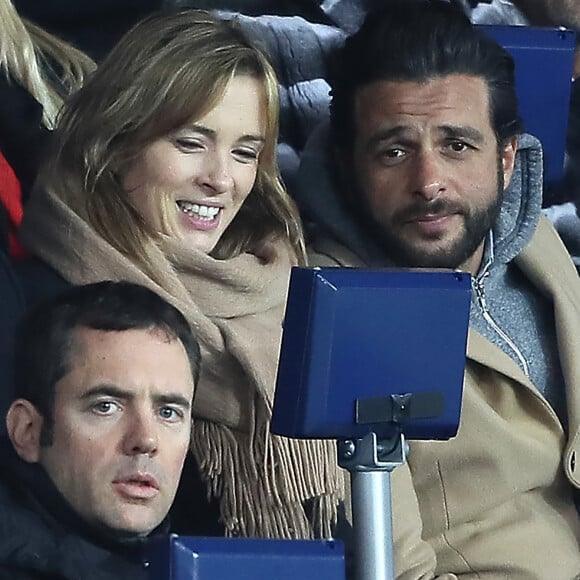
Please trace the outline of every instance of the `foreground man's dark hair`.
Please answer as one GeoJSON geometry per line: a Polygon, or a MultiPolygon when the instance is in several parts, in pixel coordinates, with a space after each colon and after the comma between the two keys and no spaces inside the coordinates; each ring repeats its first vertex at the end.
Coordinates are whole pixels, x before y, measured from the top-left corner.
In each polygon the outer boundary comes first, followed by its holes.
{"type": "Polygon", "coordinates": [[[33,309],[22,322],[17,333],[15,359],[15,397],[29,400],[44,417],[43,444],[49,444],[52,427],[55,384],[69,372],[74,343],[74,331],[79,327],[105,331],[158,330],[166,334],[169,340],[180,340],[187,352],[195,385],[199,376],[200,354],[199,346],[184,316],[175,308],[151,290],[132,283],[106,281],[88,285],[74,287],[33,309]]]}

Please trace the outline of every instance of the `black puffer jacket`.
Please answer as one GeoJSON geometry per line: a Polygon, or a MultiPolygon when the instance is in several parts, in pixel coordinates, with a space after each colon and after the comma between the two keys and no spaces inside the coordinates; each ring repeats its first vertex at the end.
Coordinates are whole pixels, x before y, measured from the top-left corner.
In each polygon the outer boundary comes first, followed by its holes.
{"type": "MultiPolygon", "coordinates": [[[[13,356],[16,325],[25,312],[25,300],[23,292],[7,256],[0,250],[0,438],[5,435],[6,431],[4,418],[9,405],[13,398],[13,377],[14,373],[13,364],[13,356]]],[[[2,519],[2,512],[0,512],[0,519],[2,519]]]]}
{"type": "Polygon", "coordinates": [[[56,489],[43,469],[35,464],[28,464],[18,458],[7,441],[3,440],[0,445],[0,580],[145,580],[147,576],[144,557],[146,540],[138,538],[123,542],[98,534],[87,526],[73,511],[56,489]]]}

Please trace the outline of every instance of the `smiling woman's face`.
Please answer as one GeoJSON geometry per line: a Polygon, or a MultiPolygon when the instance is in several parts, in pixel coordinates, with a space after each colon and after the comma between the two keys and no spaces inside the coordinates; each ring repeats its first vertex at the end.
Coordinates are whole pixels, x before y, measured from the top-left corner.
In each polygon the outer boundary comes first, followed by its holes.
{"type": "Polygon", "coordinates": [[[151,143],[128,169],[123,178],[123,186],[131,202],[152,229],[182,239],[188,246],[207,253],[212,251],[248,196],[255,182],[259,158],[263,145],[266,128],[266,102],[262,84],[258,79],[244,74],[233,78],[215,108],[195,122],[151,143]]]}

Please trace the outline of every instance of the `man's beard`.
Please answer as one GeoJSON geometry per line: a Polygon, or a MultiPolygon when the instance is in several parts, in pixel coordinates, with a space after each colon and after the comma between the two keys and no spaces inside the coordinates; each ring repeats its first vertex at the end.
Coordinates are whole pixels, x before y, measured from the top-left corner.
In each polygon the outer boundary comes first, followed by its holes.
{"type": "MultiPolygon", "coordinates": [[[[373,236],[390,260],[400,267],[421,268],[443,268],[456,269],[466,263],[481,245],[490,230],[494,227],[500,212],[503,195],[504,184],[501,160],[500,158],[497,174],[497,196],[486,206],[470,212],[460,205],[441,198],[429,201],[420,198],[410,206],[393,215],[393,222],[401,224],[427,214],[442,215],[460,214],[463,218],[463,233],[453,244],[439,251],[431,253],[407,240],[396,231],[379,222],[365,203],[365,217],[370,218],[373,236]]],[[[437,240],[433,239],[433,244],[437,244],[437,240]]]]}

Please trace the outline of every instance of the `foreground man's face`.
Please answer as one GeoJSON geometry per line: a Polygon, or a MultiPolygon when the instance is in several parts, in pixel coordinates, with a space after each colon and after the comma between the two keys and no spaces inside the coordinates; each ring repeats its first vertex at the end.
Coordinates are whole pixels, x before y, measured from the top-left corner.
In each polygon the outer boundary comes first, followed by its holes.
{"type": "Polygon", "coordinates": [[[354,178],[358,199],[366,212],[370,225],[374,225],[387,253],[401,266],[461,268],[471,271],[477,270],[481,258],[484,238],[496,219],[504,183],[508,185],[513,169],[516,143],[515,139],[499,150],[490,119],[488,90],[485,81],[478,77],[466,75],[447,75],[421,83],[413,82],[377,81],[360,89],[355,99],[355,121],[356,135],[353,147],[354,178]]]}
{"type": "Polygon", "coordinates": [[[64,497],[81,517],[94,526],[110,532],[124,534],[147,534],[160,524],[165,517],[174,498],[190,440],[191,406],[194,388],[191,369],[184,347],[178,339],[171,340],[160,330],[135,330],[112,332],[82,328],[75,331],[75,344],[70,355],[71,371],[56,384],[52,446],[39,448],[39,460],[64,497]]]}

